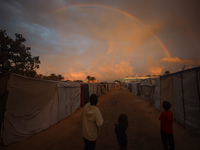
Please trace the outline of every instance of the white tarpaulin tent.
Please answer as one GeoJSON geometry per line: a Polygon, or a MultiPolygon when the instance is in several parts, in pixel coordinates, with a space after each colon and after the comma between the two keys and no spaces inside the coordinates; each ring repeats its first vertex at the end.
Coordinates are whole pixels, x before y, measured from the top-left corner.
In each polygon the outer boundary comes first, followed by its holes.
{"type": "Polygon", "coordinates": [[[172,76],[168,76],[166,77],[161,77],[160,82],[160,91],[161,89],[160,97],[161,111],[165,111],[164,110],[162,107],[163,100],[164,101],[168,101],[170,102],[172,106],[171,108],[172,112],[174,110],[173,107],[174,100],[173,97],[173,78],[172,76]]]}
{"type": "Polygon", "coordinates": [[[109,91],[114,88],[115,88],[115,83],[108,83],[108,91],[109,91]]]}
{"type": "Polygon", "coordinates": [[[93,95],[91,94],[96,94],[97,96],[97,83],[88,83],[89,89],[89,96],[93,95]]]}
{"type": "Polygon", "coordinates": [[[196,69],[198,70],[190,70],[185,72],[181,72],[174,75],[173,76],[173,83],[174,103],[174,116],[175,120],[185,126],[186,128],[187,129],[196,133],[200,134],[200,88],[199,90],[200,84],[200,69],[196,69]]]}
{"type": "Polygon", "coordinates": [[[160,78],[156,78],[158,79],[155,79],[155,88],[154,95],[155,103],[155,107],[159,112],[160,110],[160,78]]]}
{"type": "Polygon", "coordinates": [[[102,94],[102,85],[101,84],[97,84],[97,96],[101,96],[102,94]]]}
{"type": "Polygon", "coordinates": [[[3,140],[4,144],[8,145],[14,142],[22,140],[26,138],[44,130],[58,122],[60,120],[66,117],[72,113],[80,107],[80,85],[74,85],[74,83],[65,83],[53,81],[49,81],[30,78],[25,77],[13,74],[12,74],[10,78],[9,89],[9,93],[6,108],[7,108],[4,119],[2,135],[3,140]]]}
{"type": "Polygon", "coordinates": [[[138,82],[134,82],[136,83],[133,83],[131,88],[133,89],[131,90],[132,92],[137,94],[138,96],[140,94],[139,89],[139,87],[140,83],[138,82]]]}
{"type": "Polygon", "coordinates": [[[174,119],[181,124],[187,129],[195,133],[200,134],[200,67],[196,67],[198,68],[194,68],[187,70],[181,71],[176,73],[161,77],[160,84],[161,90],[160,88],[161,100],[161,105],[164,100],[169,101],[172,105],[171,111],[172,110],[174,114],[174,119]]]}
{"type": "Polygon", "coordinates": [[[156,103],[155,102],[154,95],[155,86],[155,82],[154,81],[153,83],[151,78],[147,78],[149,79],[146,79],[142,81],[141,82],[140,86],[139,87],[141,98],[142,98],[148,101],[152,104],[156,103]]]}
{"type": "Polygon", "coordinates": [[[58,86],[57,84],[59,96],[58,114],[58,121],[59,121],[67,117],[77,110],[79,107],[80,109],[80,83],[72,82],[58,82],[58,86]]]}

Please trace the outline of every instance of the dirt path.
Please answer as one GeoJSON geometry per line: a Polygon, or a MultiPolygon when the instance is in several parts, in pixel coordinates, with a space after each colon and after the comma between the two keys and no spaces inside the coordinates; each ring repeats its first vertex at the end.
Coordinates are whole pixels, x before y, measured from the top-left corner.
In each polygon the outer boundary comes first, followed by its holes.
{"type": "MultiPolygon", "coordinates": [[[[160,125],[158,120],[160,113],[152,106],[146,101],[137,96],[133,93],[129,92],[126,88],[120,87],[112,90],[106,94],[99,97],[99,101],[98,106],[102,113],[104,119],[104,123],[100,130],[99,136],[96,145],[96,150],[115,150],[119,149],[116,138],[114,132],[114,122],[117,121],[118,115],[121,113],[126,113],[129,119],[129,126],[127,131],[128,141],[128,150],[163,150],[160,137],[160,133],[159,129],[160,125]]],[[[22,149],[31,150],[41,150],[45,149],[52,150],[61,150],[65,149],[72,150],[82,150],[84,145],[81,134],[82,124],[81,108],[72,115],[46,130],[23,141],[15,143],[9,146],[3,148],[3,150],[24,150],[22,149]]],[[[176,150],[200,150],[200,135],[196,135],[186,130],[181,126],[178,123],[174,122],[174,130],[175,146],[176,150]]]]}

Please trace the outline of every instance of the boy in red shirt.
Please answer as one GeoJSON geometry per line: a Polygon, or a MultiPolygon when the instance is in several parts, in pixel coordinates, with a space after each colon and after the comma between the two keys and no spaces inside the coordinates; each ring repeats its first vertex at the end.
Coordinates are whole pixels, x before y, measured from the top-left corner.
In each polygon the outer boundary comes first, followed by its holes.
{"type": "Polygon", "coordinates": [[[161,135],[162,141],[164,148],[164,150],[168,150],[168,145],[169,143],[170,150],[174,150],[174,144],[173,131],[172,127],[173,121],[173,114],[169,109],[171,108],[171,104],[167,101],[163,101],[163,105],[162,105],[165,111],[161,113],[161,116],[159,118],[161,125],[161,135]]]}

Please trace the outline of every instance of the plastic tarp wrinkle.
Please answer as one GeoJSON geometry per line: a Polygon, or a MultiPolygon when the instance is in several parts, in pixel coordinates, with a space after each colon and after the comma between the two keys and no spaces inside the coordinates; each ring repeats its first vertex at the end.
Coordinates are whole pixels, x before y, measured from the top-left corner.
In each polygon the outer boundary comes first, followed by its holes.
{"type": "MultiPolygon", "coordinates": [[[[200,113],[199,102],[199,98],[197,85],[196,70],[189,72],[184,72],[183,75],[183,87],[184,91],[185,107],[185,124],[186,128],[199,134],[200,134],[200,113]]],[[[200,84],[199,82],[198,84],[200,84]]]]}
{"type": "Polygon", "coordinates": [[[157,78],[155,81],[155,90],[154,94],[155,100],[155,107],[159,112],[160,110],[160,78],[157,78]]]}
{"type": "Polygon", "coordinates": [[[16,115],[9,112],[6,112],[4,121],[4,125],[3,134],[2,132],[4,144],[8,145],[14,142],[22,140],[28,137],[40,132],[57,123],[58,117],[57,119],[58,105],[58,92],[56,91],[55,90],[54,95],[51,99],[41,110],[35,111],[35,113],[22,116],[16,116],[16,115]]]}
{"type": "MultiPolygon", "coordinates": [[[[169,101],[171,103],[172,107],[171,106],[171,111],[174,111],[173,104],[173,77],[171,76],[165,76],[167,77],[162,77],[160,81],[160,86],[161,90],[160,101],[162,107],[163,100],[164,101],[169,101]]],[[[161,107],[161,111],[163,111],[165,110],[161,107]]]]}
{"type": "Polygon", "coordinates": [[[182,85],[182,79],[181,74],[177,74],[173,76],[173,85],[174,101],[174,119],[181,124],[184,125],[184,104],[183,106],[184,102],[183,96],[182,85]]]}
{"type": "Polygon", "coordinates": [[[22,76],[12,74],[10,78],[9,89],[9,93],[7,103],[7,109],[11,114],[15,114],[17,116],[22,116],[32,114],[36,112],[37,111],[41,111],[42,109],[48,102],[53,96],[55,89],[56,91],[57,82],[35,79],[31,78],[27,78],[22,76]]]}

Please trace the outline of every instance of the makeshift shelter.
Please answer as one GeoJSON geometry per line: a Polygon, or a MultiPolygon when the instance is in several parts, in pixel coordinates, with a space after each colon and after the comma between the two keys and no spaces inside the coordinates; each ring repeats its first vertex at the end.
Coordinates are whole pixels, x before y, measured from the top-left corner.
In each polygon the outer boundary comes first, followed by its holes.
{"type": "Polygon", "coordinates": [[[132,92],[138,94],[136,95],[140,95],[139,89],[140,83],[141,82],[137,82],[133,83],[131,88],[133,89],[131,90],[132,92]]]}
{"type": "Polygon", "coordinates": [[[97,96],[101,96],[102,94],[102,85],[101,84],[97,84],[97,96]]]}
{"type": "Polygon", "coordinates": [[[80,87],[80,83],[72,82],[58,82],[57,84],[59,101],[58,106],[58,121],[59,121],[67,117],[77,110],[79,107],[80,109],[80,93],[81,95],[80,87]]]}
{"type": "Polygon", "coordinates": [[[106,83],[100,83],[102,86],[102,93],[104,94],[108,92],[107,88],[108,86],[108,84],[106,83]]]}
{"type": "Polygon", "coordinates": [[[97,84],[95,83],[88,83],[89,89],[89,96],[93,94],[96,94],[97,96],[97,84]]]}
{"type": "Polygon", "coordinates": [[[155,107],[159,112],[160,110],[160,78],[156,78],[158,79],[155,79],[155,88],[154,95],[155,103],[155,107]]]}
{"type": "Polygon", "coordinates": [[[108,91],[109,91],[114,88],[115,88],[115,83],[108,83],[108,91]]]}
{"type": "Polygon", "coordinates": [[[173,112],[173,102],[174,104],[173,97],[173,78],[172,76],[169,76],[165,77],[161,77],[160,82],[160,91],[161,89],[160,97],[161,111],[165,111],[164,110],[162,107],[163,100],[164,101],[169,101],[171,104],[172,105],[171,109],[173,112]]]}
{"type": "Polygon", "coordinates": [[[106,89],[106,84],[102,84],[101,82],[100,86],[101,84],[101,93],[104,94],[107,92],[106,89]]]}
{"type": "Polygon", "coordinates": [[[129,82],[128,85],[128,89],[131,93],[132,90],[131,88],[132,86],[132,82],[129,82]]]}
{"type": "Polygon", "coordinates": [[[115,82],[115,87],[120,87],[121,85],[121,83],[117,82],[115,82]]]}
{"type": "Polygon", "coordinates": [[[146,79],[142,81],[141,82],[139,89],[139,90],[141,97],[142,98],[148,101],[152,104],[155,104],[154,94],[155,86],[155,82],[153,82],[151,78],[147,78],[149,79],[146,79]]]}
{"type": "Polygon", "coordinates": [[[184,126],[189,130],[195,133],[200,134],[200,67],[195,67],[197,68],[194,68],[182,71],[166,76],[161,77],[161,105],[164,99],[170,102],[171,102],[172,106],[171,110],[174,112],[174,119],[178,122],[184,126]]]}
{"type": "Polygon", "coordinates": [[[2,136],[4,144],[8,145],[14,142],[22,140],[46,129],[68,116],[80,107],[80,85],[73,83],[68,83],[35,79],[12,74],[10,78],[8,99],[6,105],[7,110],[6,111],[3,126],[2,136]]]}

